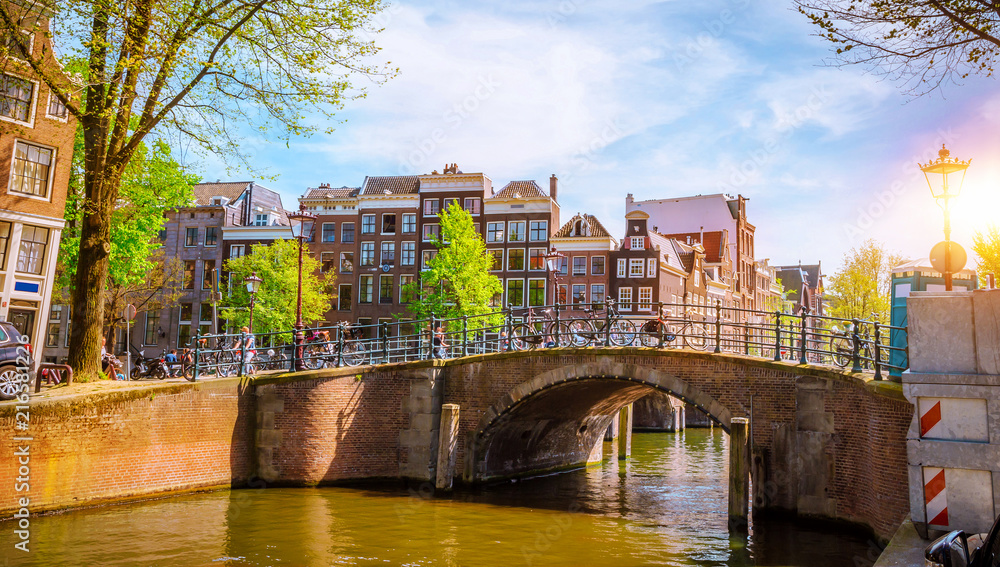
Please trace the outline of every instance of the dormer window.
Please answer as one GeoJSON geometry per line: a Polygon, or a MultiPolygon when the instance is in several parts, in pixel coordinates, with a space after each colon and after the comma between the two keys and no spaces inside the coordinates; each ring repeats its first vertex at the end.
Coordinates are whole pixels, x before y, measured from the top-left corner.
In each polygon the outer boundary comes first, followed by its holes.
{"type": "Polygon", "coordinates": [[[582,236],[584,237],[589,236],[589,225],[586,221],[581,219],[576,222],[574,226],[574,236],[582,236]]]}
{"type": "Polygon", "coordinates": [[[211,205],[218,206],[223,206],[227,204],[229,200],[225,197],[219,196],[215,196],[211,198],[211,205]]]}
{"type": "Polygon", "coordinates": [[[267,213],[259,213],[255,215],[254,226],[269,226],[269,219],[270,215],[267,213]]]}
{"type": "Polygon", "coordinates": [[[631,237],[630,248],[636,250],[644,250],[644,237],[631,237]]]}

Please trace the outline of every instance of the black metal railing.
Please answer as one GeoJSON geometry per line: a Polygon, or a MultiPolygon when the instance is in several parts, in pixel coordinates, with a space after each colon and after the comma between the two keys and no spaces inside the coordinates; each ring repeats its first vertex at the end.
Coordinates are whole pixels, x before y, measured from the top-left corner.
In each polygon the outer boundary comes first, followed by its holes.
{"type": "Polygon", "coordinates": [[[612,300],[596,303],[507,308],[460,318],[384,321],[368,325],[341,324],[304,330],[301,347],[294,347],[292,331],[254,334],[252,342],[240,334],[198,335],[182,356],[182,367],[189,380],[208,375],[243,375],[260,372],[391,363],[553,347],[616,347],[683,348],[847,368],[854,372],[874,372],[874,380],[881,380],[889,370],[902,371],[908,367],[906,348],[889,344],[890,335],[897,343],[901,332],[905,343],[906,329],[883,324],[876,320],[846,319],[800,313],[765,312],[714,305],[633,302],[620,304],[612,300]]]}

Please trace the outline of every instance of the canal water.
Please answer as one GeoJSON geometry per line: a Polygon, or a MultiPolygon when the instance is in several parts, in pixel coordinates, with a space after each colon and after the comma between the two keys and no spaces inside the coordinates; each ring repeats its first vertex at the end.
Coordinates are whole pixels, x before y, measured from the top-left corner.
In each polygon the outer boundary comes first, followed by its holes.
{"type": "Polygon", "coordinates": [[[459,492],[447,498],[431,498],[426,487],[279,489],[249,489],[188,495],[126,505],[95,508],[36,518],[31,525],[31,553],[12,550],[10,523],[2,524],[6,565],[154,566],[221,567],[368,565],[411,566],[465,565],[602,566],[674,565],[681,566],[871,566],[880,551],[869,535],[842,526],[789,520],[761,520],[751,523],[749,536],[730,538],[727,517],[727,437],[718,429],[691,429],[681,433],[636,433],[633,438],[633,458],[625,463],[608,458],[600,467],[459,492]]]}

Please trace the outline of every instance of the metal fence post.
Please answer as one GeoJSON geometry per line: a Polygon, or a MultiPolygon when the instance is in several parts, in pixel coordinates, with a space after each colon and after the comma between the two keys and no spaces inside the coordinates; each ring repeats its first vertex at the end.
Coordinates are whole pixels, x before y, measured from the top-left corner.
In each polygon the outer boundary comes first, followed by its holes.
{"type": "Polygon", "coordinates": [[[804,307],[801,316],[800,345],[800,350],[801,350],[799,362],[801,364],[807,364],[807,317],[809,313],[808,307],[804,307]]]}
{"type": "Polygon", "coordinates": [[[875,375],[874,380],[882,380],[883,378],[882,374],[881,355],[881,347],[880,343],[881,337],[881,327],[877,320],[874,324],[874,355],[875,375]]]}
{"type": "Polygon", "coordinates": [[[192,372],[193,380],[196,381],[199,376],[200,348],[201,342],[200,329],[196,331],[195,339],[194,358],[193,362],[194,366],[192,372]]]}
{"type": "Polygon", "coordinates": [[[721,353],[721,328],[722,324],[721,317],[721,309],[722,311],[721,301],[717,299],[715,307],[716,316],[715,327],[715,343],[716,343],[714,351],[716,353],[721,353]]]}
{"type": "Polygon", "coordinates": [[[773,358],[774,361],[781,361],[781,332],[782,328],[781,323],[781,312],[776,310],[775,313],[775,344],[774,346],[775,350],[773,358]]]}
{"type": "Polygon", "coordinates": [[[554,330],[554,339],[556,346],[561,346],[560,339],[560,305],[557,300],[554,306],[554,313],[555,317],[554,330]]]}
{"type": "Polygon", "coordinates": [[[463,357],[468,355],[468,315],[464,315],[462,321],[462,343],[463,341],[462,353],[463,357]]]}
{"type": "Polygon", "coordinates": [[[749,321],[744,321],[743,325],[744,333],[744,345],[745,355],[750,356],[750,332],[749,321]]]}
{"type": "Polygon", "coordinates": [[[862,368],[860,360],[860,338],[858,330],[860,321],[856,318],[851,320],[853,325],[852,334],[852,359],[853,363],[851,372],[861,372],[862,368]]]}
{"type": "Polygon", "coordinates": [[[605,304],[605,346],[610,348],[611,344],[610,336],[611,330],[611,309],[612,307],[610,302],[606,301],[605,304]]]}
{"type": "Polygon", "coordinates": [[[434,336],[436,332],[436,316],[433,312],[430,314],[429,327],[429,331],[428,342],[427,346],[428,350],[427,359],[431,359],[434,358],[434,336]]]}
{"type": "Polygon", "coordinates": [[[345,346],[344,333],[344,326],[338,326],[337,331],[338,349],[337,361],[336,366],[339,367],[343,366],[343,354],[345,346]]]}
{"type": "Polygon", "coordinates": [[[246,362],[247,342],[250,335],[247,333],[241,337],[241,342],[239,368],[239,376],[246,376],[247,371],[246,362]]]}
{"type": "Polygon", "coordinates": [[[388,326],[387,322],[384,321],[380,323],[380,329],[383,359],[383,363],[389,363],[389,347],[388,326]]]}
{"type": "Polygon", "coordinates": [[[505,339],[503,347],[505,352],[512,350],[512,330],[513,320],[512,313],[513,305],[509,303],[506,310],[505,321],[505,339]]]}

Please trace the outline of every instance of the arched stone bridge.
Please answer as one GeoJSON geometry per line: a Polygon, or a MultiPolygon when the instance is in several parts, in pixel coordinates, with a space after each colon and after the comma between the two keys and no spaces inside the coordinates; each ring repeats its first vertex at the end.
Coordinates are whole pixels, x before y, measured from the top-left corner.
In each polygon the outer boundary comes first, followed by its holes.
{"type": "Polygon", "coordinates": [[[868,524],[878,535],[889,536],[909,510],[905,442],[913,410],[895,383],[876,382],[835,369],[726,354],[638,348],[582,348],[487,354],[456,359],[333,369],[246,379],[255,396],[254,457],[257,474],[269,483],[311,485],[362,477],[402,478],[433,483],[439,463],[448,467],[449,456],[461,481],[476,483],[582,465],[599,459],[604,432],[622,408],[655,390],[666,392],[702,410],[728,431],[732,417],[750,417],[754,506],[758,509],[781,509],[868,524]],[[453,453],[439,447],[444,404],[457,404],[459,412],[453,453]]]}

